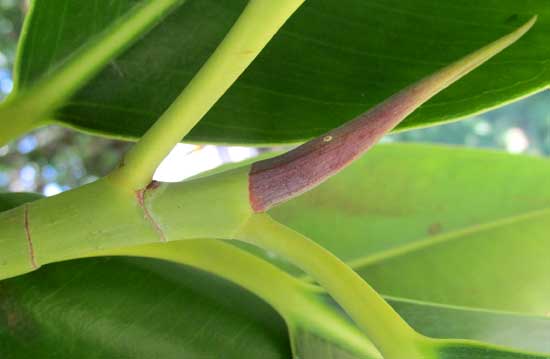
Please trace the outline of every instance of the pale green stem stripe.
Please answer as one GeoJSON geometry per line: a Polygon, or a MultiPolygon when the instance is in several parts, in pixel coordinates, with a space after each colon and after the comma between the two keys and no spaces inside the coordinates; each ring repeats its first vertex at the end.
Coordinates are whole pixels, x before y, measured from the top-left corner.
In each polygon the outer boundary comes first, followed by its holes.
{"type": "Polygon", "coordinates": [[[300,304],[294,294],[298,291],[310,290],[315,287],[284,272],[265,261],[236,247],[218,240],[206,239],[194,239],[162,243],[103,250],[91,253],[86,256],[132,256],[161,259],[192,266],[212,273],[228,279],[253,292],[286,316],[294,311],[293,307],[300,304]],[[254,271],[249,270],[254,267],[254,271]]]}
{"type": "Polygon", "coordinates": [[[250,243],[274,252],[286,258],[312,276],[342,307],[366,334],[386,359],[421,358],[427,349],[427,340],[413,330],[375,290],[347,265],[331,253],[299,233],[275,221],[265,214],[255,214],[236,236],[240,240],[250,243]]]}
{"type": "Polygon", "coordinates": [[[243,12],[219,46],[175,101],[127,154],[122,167],[112,174],[111,178],[138,189],[145,187],[151,180],[154,172],[162,160],[171,150],[203,117],[247,68],[290,16],[294,13],[304,0],[250,0],[243,12]]]}
{"type": "Polygon", "coordinates": [[[0,125],[2,129],[0,136],[0,146],[31,129],[41,125],[41,121],[62,104],[108,63],[112,59],[133,43],[141,35],[147,31],[171,10],[183,3],[186,0],[146,0],[139,4],[75,53],[70,57],[54,71],[40,79],[34,86],[16,93],[0,106],[0,125]]]}

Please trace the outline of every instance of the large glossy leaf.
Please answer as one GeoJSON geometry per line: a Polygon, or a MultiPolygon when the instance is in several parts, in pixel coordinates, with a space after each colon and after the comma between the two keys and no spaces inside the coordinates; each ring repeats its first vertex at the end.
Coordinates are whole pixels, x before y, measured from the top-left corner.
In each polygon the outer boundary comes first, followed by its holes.
{"type": "MultiPolygon", "coordinates": [[[[189,141],[204,141],[254,143],[276,143],[302,140],[317,135],[350,119],[407,85],[515,28],[533,14],[539,14],[539,20],[534,29],[517,44],[425,105],[403,123],[402,129],[454,119],[501,104],[547,87],[550,81],[549,68],[550,49],[546,44],[550,31],[550,5],[547,0],[532,0],[520,2],[514,0],[488,1],[462,0],[447,2],[428,0],[382,0],[376,1],[346,0],[338,1],[308,0],[286,25],[250,68],[189,136],[189,141]]],[[[245,5],[246,0],[188,0],[123,55],[113,61],[57,114],[56,118],[64,124],[91,131],[129,138],[140,136],[181,91],[220,41],[245,5]]],[[[135,1],[84,2],[76,0],[51,1],[35,0],[35,10],[29,21],[20,53],[20,65],[17,69],[18,85],[22,88],[28,87],[47,71],[61,65],[61,61],[108,23],[122,9],[135,1]]]]}
{"type": "Polygon", "coordinates": [[[15,74],[16,88],[22,90],[28,89],[49,72],[54,72],[85,46],[90,44],[97,40],[106,30],[113,31],[119,21],[123,21],[125,17],[129,17],[134,10],[147,3],[147,0],[120,0],[105,2],[92,1],[88,2],[66,1],[58,1],[54,3],[47,1],[39,0],[33,2],[29,17],[33,20],[27,21],[23,34],[24,40],[20,45],[15,74]]]}
{"type": "MultiPolygon", "coordinates": [[[[0,285],[0,353],[3,358],[28,358],[34,356],[48,358],[152,358],[203,358],[207,357],[240,358],[290,358],[285,326],[281,319],[263,303],[238,287],[201,272],[173,264],[153,260],[102,258],[104,259],[74,261],[52,265],[32,274],[4,281],[0,285]]],[[[416,303],[394,299],[391,304],[421,332],[437,337],[458,337],[488,341],[496,344],[513,345],[527,350],[549,351],[550,320],[546,319],[438,306],[425,303],[416,303]]],[[[308,332],[297,332],[295,344],[301,358],[361,358],[308,332]]]]}
{"type": "Polygon", "coordinates": [[[3,358],[28,358],[33,357],[56,358],[211,358],[290,358],[290,352],[285,325],[280,318],[265,304],[250,294],[212,276],[174,265],[157,261],[133,259],[97,259],[53,265],[30,275],[5,281],[0,284],[0,353],[3,358]]]}
{"type": "Polygon", "coordinates": [[[550,251],[550,179],[550,161],[542,158],[509,155],[495,152],[419,145],[387,145],[378,147],[348,169],[315,190],[274,210],[273,216],[313,238],[354,265],[367,280],[383,294],[456,305],[529,313],[542,316],[548,315],[550,307],[550,262],[545,254],[550,251]]]}

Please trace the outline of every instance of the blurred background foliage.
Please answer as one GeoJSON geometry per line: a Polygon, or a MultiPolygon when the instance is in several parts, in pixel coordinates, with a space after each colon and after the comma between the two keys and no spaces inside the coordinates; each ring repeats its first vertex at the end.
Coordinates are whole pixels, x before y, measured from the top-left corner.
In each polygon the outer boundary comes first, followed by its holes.
{"type": "MultiPolygon", "coordinates": [[[[55,126],[34,131],[4,147],[0,147],[0,192],[11,191],[33,191],[51,195],[92,181],[104,175],[116,166],[129,145],[125,142],[106,139],[55,126]]],[[[513,153],[526,153],[536,155],[550,155],[550,91],[545,91],[504,107],[465,120],[440,126],[393,134],[385,137],[384,142],[401,141],[427,142],[501,149],[513,153]]],[[[257,154],[259,150],[237,147],[179,145],[156,173],[156,178],[162,180],[180,180],[196,173],[229,161],[238,161],[257,154]]],[[[18,38],[24,17],[28,9],[28,0],[0,0],[0,99],[4,98],[11,90],[13,84],[11,75],[18,38]]]]}

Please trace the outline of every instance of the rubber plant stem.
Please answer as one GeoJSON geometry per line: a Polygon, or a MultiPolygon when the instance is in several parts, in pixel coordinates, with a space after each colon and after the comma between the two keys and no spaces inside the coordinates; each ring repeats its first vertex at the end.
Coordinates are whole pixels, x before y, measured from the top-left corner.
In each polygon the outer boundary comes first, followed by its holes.
{"type": "Polygon", "coordinates": [[[119,169],[110,176],[114,179],[137,189],[143,188],[149,184],[156,168],[172,149],[203,117],[247,68],[291,15],[297,10],[304,0],[250,0],[242,13],[221,43],[180,95],[128,153],[119,169]]]}

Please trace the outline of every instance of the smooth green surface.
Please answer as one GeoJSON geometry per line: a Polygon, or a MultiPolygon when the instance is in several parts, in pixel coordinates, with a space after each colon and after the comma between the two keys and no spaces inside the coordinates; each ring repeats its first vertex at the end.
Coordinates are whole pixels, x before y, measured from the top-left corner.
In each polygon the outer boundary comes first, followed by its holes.
{"type": "MultiPolygon", "coordinates": [[[[209,275],[177,265],[152,260],[103,258],[92,260],[81,260],[51,265],[37,272],[0,283],[0,352],[3,358],[27,358],[32,355],[47,358],[148,358],[157,355],[167,358],[198,358],[223,356],[229,358],[291,358],[284,322],[268,306],[242,289],[209,275]]],[[[508,334],[508,338],[497,340],[501,343],[518,343],[530,350],[541,349],[548,350],[550,321],[545,319],[433,307],[425,303],[413,304],[397,300],[391,302],[404,316],[417,326],[418,330],[437,336],[466,335],[472,339],[493,341],[508,334]]],[[[334,359],[359,358],[309,332],[296,334],[296,345],[303,359],[316,359],[331,352],[334,359]]],[[[527,358],[517,354],[509,358],[527,358]]]]}
{"type": "Polygon", "coordinates": [[[236,239],[249,243],[283,256],[310,275],[329,293],[373,343],[385,359],[397,359],[406,356],[413,358],[420,357],[423,352],[423,338],[418,335],[373,288],[348,266],[334,255],[306,237],[295,231],[274,221],[267,214],[254,214],[236,235],[236,239]]]}
{"type": "Polygon", "coordinates": [[[0,107],[0,120],[3,130],[0,134],[0,146],[35,127],[41,126],[45,120],[92,77],[98,73],[111,59],[126,49],[184,0],[153,0],[131,1],[123,0],[113,2],[88,2],[83,5],[79,2],[63,1],[52,2],[42,1],[33,2],[29,17],[42,21],[42,26],[49,28],[56,24],[56,30],[47,34],[41,30],[35,31],[29,22],[25,23],[21,38],[28,44],[29,51],[25,52],[26,45],[20,45],[14,73],[15,89],[0,107]],[[64,43],[62,32],[71,32],[72,40],[64,43]],[[47,48],[48,54],[40,53],[40,48],[47,48]]]}
{"type": "MultiPolygon", "coordinates": [[[[83,3],[71,0],[63,0],[53,3],[46,0],[35,0],[32,5],[29,17],[33,21],[26,21],[23,32],[18,54],[15,72],[15,90],[19,91],[27,89],[38,82],[45,75],[56,70],[67,62],[76,54],[81,55],[82,48],[106,39],[113,40],[125,40],[118,47],[124,50],[132,41],[126,37],[110,38],[118,30],[129,23],[139,35],[140,27],[144,33],[150,26],[139,12],[140,8],[147,8],[157,20],[171,7],[170,3],[175,4],[181,4],[186,0],[162,0],[159,7],[151,6],[151,0],[116,0],[107,2],[93,1],[83,3]]],[[[104,44],[111,49],[115,44],[104,44]]]]}
{"type": "Polygon", "coordinates": [[[472,343],[465,341],[449,341],[442,344],[435,355],[435,357],[442,359],[484,359],[488,358],[509,359],[539,359],[548,358],[548,355],[532,353],[524,353],[513,351],[509,351],[496,347],[487,348],[487,347],[476,343],[472,343]]]}
{"type": "MultiPolygon", "coordinates": [[[[328,353],[337,346],[344,351],[368,358],[379,358],[380,354],[366,336],[331,302],[326,300],[326,296],[323,290],[317,286],[305,282],[284,272],[268,262],[221,241],[202,239],[189,241],[178,241],[167,244],[154,244],[92,254],[96,256],[114,255],[135,256],[165,260],[194,267],[228,280],[260,297],[280,314],[290,328],[291,342],[296,343],[304,340],[300,337],[316,338],[325,344],[317,348],[328,353]]],[[[308,350],[294,346],[294,352],[298,356],[310,356],[308,350]]]]}
{"type": "MultiPolygon", "coordinates": [[[[550,31],[550,4],[545,0],[516,1],[512,0],[462,0],[446,2],[428,0],[336,1],[308,0],[275,38],[252,66],[190,135],[190,141],[265,143],[297,141],[317,135],[354,117],[411,83],[516,28],[534,14],[539,14],[539,20],[534,29],[522,40],[487,64],[429,102],[404,122],[403,128],[454,119],[501,104],[547,87],[550,79],[550,49],[546,44],[550,31]]],[[[55,116],[68,125],[121,137],[136,137],[141,135],[178,95],[219,43],[244,7],[246,0],[188,0],[131,49],[114,61],[55,116]]],[[[29,86],[48,66],[49,60],[71,52],[100,25],[94,16],[74,16],[93,12],[98,3],[67,0],[56,2],[55,8],[48,1],[37,0],[37,8],[50,8],[34,12],[21,53],[20,86],[29,86]],[[68,6],[60,22],[56,4],[68,6]]],[[[108,2],[116,7],[127,1],[108,2]]],[[[99,6],[95,11],[108,12],[105,8],[99,6]]]]}
{"type": "Polygon", "coordinates": [[[307,356],[303,357],[312,359],[321,358],[348,359],[356,359],[363,358],[367,359],[376,358],[382,358],[379,356],[363,356],[352,353],[341,347],[325,340],[325,339],[303,330],[295,330],[293,337],[295,338],[294,343],[295,353],[303,353],[307,356]]]}
{"type": "Polygon", "coordinates": [[[0,278],[7,278],[34,270],[44,264],[82,257],[92,252],[142,244],[205,238],[216,238],[231,239],[253,212],[247,202],[247,183],[248,167],[174,184],[158,184],[144,192],[122,187],[112,183],[108,177],[66,192],[0,213],[0,278]]]}
{"type": "Polygon", "coordinates": [[[0,193],[0,212],[8,210],[16,207],[24,203],[27,203],[44,197],[37,193],[32,193],[18,192],[16,193],[0,193]]]}
{"type": "MultiPolygon", "coordinates": [[[[117,250],[102,251],[91,255],[127,255],[154,258],[190,265],[217,275],[216,277],[157,260],[137,260],[128,262],[120,259],[87,261],[75,261],[47,267],[39,272],[3,282],[8,290],[0,287],[0,355],[11,357],[25,357],[33,352],[48,351],[51,345],[59,348],[46,357],[149,357],[153,356],[172,357],[185,352],[190,357],[264,357],[281,357],[271,353],[261,354],[261,344],[247,340],[248,330],[259,331],[254,323],[244,323],[241,329],[239,315],[245,313],[259,323],[267,321],[267,327],[277,327],[282,334],[286,328],[268,315],[257,315],[265,305],[255,298],[261,298],[277,310],[292,327],[292,342],[301,343],[307,338],[325,344],[305,348],[294,346],[296,356],[315,359],[314,353],[355,353],[360,358],[379,358],[377,351],[358,329],[330,302],[319,296],[319,289],[302,282],[264,261],[223,242],[203,239],[192,241],[178,241],[168,244],[147,245],[117,250]],[[162,336],[161,328],[147,326],[147,318],[153,309],[163,312],[156,320],[174,330],[162,336]],[[67,326],[71,328],[78,321],[86,329],[90,328],[96,335],[86,332],[75,334],[70,332],[70,340],[62,341],[63,328],[67,326]],[[33,328],[25,326],[16,332],[14,327],[19,320],[14,315],[39,316],[33,328]],[[219,279],[223,277],[255,293],[255,297],[219,279]],[[28,331],[37,331],[40,337],[31,343],[23,341],[28,331]],[[56,312],[66,308],[68,315],[50,318],[51,308],[56,312]],[[126,327],[133,329],[129,335],[109,337],[115,331],[126,331],[126,327]],[[81,294],[90,299],[93,307],[87,307],[78,300],[81,294]],[[95,346],[101,348],[90,353],[77,352],[95,346]],[[52,302],[41,308],[44,297],[52,298],[52,302]],[[150,331],[163,339],[145,338],[150,331]],[[116,311],[122,301],[126,306],[122,314],[116,311]],[[178,329],[169,319],[175,315],[178,319],[178,329]],[[144,341],[143,346],[132,347],[133,341],[144,341]],[[221,326],[217,332],[204,323],[221,326]],[[182,338],[175,337],[183,325],[182,338]],[[241,331],[243,336],[241,345],[237,339],[241,331]],[[141,318],[128,322],[131,315],[141,318]],[[34,288],[34,280],[39,282],[39,289],[34,288]],[[82,343],[83,347],[75,348],[76,343],[82,343]],[[159,341],[151,347],[151,340],[159,341]],[[163,304],[153,304],[159,300],[163,304]],[[169,293],[165,299],[163,293],[169,293]]],[[[1,194],[0,205],[7,208],[22,204],[27,199],[20,194],[1,194]]],[[[288,345],[281,345],[275,352],[288,352],[288,345]]]]}
{"type": "Polygon", "coordinates": [[[412,301],[396,298],[387,298],[389,302],[407,322],[426,336],[443,339],[448,338],[458,338],[488,342],[494,345],[506,346],[533,352],[550,353],[550,318],[541,316],[520,315],[504,312],[483,310],[472,308],[448,306],[425,302],[412,301]]]}
{"type": "Polygon", "coordinates": [[[233,285],[220,281],[209,275],[167,263],[134,259],[100,259],[65,263],[49,267],[32,275],[4,281],[0,285],[0,355],[4,358],[159,358],[290,358],[290,351],[285,327],[280,317],[260,300],[233,285]]]}
{"type": "Polygon", "coordinates": [[[250,0],[238,19],[228,32],[224,39],[182,92],[142,137],[139,141],[125,156],[116,176],[122,182],[135,189],[141,189],[149,184],[157,167],[181,139],[186,136],[243,73],[283,25],[302,4],[305,0],[250,0]]]}
{"type": "Polygon", "coordinates": [[[272,211],[275,218],[312,238],[353,265],[368,282],[381,294],[440,303],[527,313],[543,316],[548,314],[550,306],[550,262],[546,254],[550,249],[549,231],[550,227],[550,162],[543,158],[516,156],[496,152],[421,145],[383,145],[376,148],[350,167],[315,190],[272,211]]]}
{"type": "MultiPolygon", "coordinates": [[[[3,358],[27,358],[31,356],[50,358],[72,358],[76,356],[86,358],[148,358],[152,356],[193,358],[216,357],[239,358],[243,357],[290,358],[285,325],[278,316],[263,303],[245,291],[213,276],[181,266],[155,260],[119,258],[72,261],[48,266],[34,273],[0,282],[0,353],[3,358]]],[[[392,306],[421,333],[438,338],[464,338],[517,347],[530,351],[549,351],[550,319],[436,305],[389,297],[392,306]]],[[[312,359],[329,357],[340,359],[372,357],[353,354],[308,330],[302,317],[302,325],[292,331],[295,353],[299,358],[312,359]]],[[[452,347],[447,346],[441,358],[463,358],[473,359],[489,357],[510,358],[546,358],[549,356],[530,356],[518,353],[488,351],[490,347],[469,343],[469,347],[454,342],[452,347]]],[[[0,204],[5,208],[24,202],[22,195],[4,194],[0,196],[0,204]]]]}

